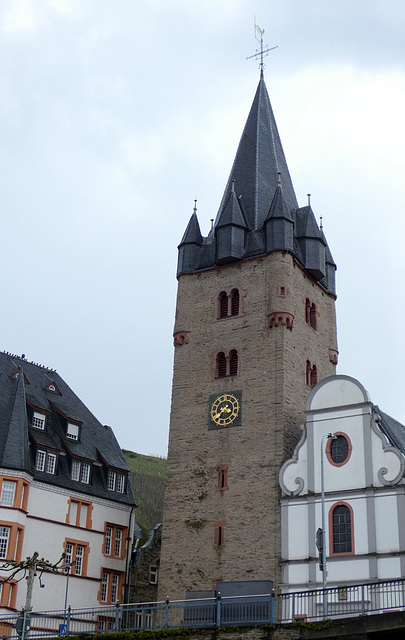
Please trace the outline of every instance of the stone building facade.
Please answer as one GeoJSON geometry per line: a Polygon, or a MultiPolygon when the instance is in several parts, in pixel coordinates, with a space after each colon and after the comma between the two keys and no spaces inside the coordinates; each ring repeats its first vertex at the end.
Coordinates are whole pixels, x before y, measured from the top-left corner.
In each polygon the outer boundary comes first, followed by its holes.
{"type": "Polygon", "coordinates": [[[318,226],[310,206],[298,207],[262,74],[216,221],[207,239],[202,237],[195,210],[179,247],[178,290],[174,339],[175,351],[171,416],[159,588],[159,597],[183,598],[186,590],[210,590],[221,580],[280,580],[281,530],[278,472],[298,441],[307,396],[318,381],[335,373],[337,358],[334,273],[336,268],[322,230],[318,226]]]}

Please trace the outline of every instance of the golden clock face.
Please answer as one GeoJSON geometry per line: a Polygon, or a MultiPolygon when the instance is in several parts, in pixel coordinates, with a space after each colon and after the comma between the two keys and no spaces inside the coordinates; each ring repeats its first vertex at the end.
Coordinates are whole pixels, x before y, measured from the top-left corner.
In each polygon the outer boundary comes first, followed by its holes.
{"type": "Polygon", "coordinates": [[[217,397],[211,406],[210,413],[211,420],[218,426],[227,426],[233,424],[240,412],[240,404],[238,399],[232,394],[226,393],[217,397]]]}

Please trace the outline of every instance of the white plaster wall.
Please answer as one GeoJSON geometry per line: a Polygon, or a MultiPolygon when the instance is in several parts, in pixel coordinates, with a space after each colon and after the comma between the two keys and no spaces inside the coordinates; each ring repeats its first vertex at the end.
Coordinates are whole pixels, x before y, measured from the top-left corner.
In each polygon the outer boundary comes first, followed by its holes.
{"type": "Polygon", "coordinates": [[[307,409],[312,410],[349,405],[354,404],[362,403],[370,400],[367,392],[357,380],[350,378],[338,376],[334,376],[325,380],[323,385],[321,384],[316,390],[315,394],[309,402],[307,409]]]}
{"type": "Polygon", "coordinates": [[[288,559],[299,559],[308,557],[308,510],[306,502],[299,504],[291,504],[289,508],[288,547],[288,559]]]}
{"type": "Polygon", "coordinates": [[[394,552],[399,550],[399,528],[396,496],[385,492],[376,497],[375,502],[376,528],[377,550],[379,553],[386,552],[394,552]]]}
{"type": "Polygon", "coordinates": [[[331,561],[327,563],[328,577],[328,583],[331,585],[336,582],[344,583],[355,582],[361,582],[369,579],[369,564],[367,559],[353,559],[353,555],[346,561],[343,556],[337,561],[331,561]]]}
{"type": "Polygon", "coordinates": [[[378,578],[382,580],[389,580],[403,577],[401,574],[400,558],[379,558],[377,563],[378,569],[378,578]]]}
{"type": "MultiPolygon", "coordinates": [[[[126,561],[103,556],[103,547],[105,526],[106,522],[127,527],[129,525],[130,507],[78,493],[69,494],[66,490],[41,483],[34,482],[30,487],[27,514],[15,509],[0,508],[0,519],[9,522],[17,522],[24,526],[22,558],[31,557],[36,550],[40,556],[54,563],[58,561],[63,551],[64,542],[66,538],[88,543],[89,549],[86,577],[70,576],[68,602],[75,608],[100,606],[97,597],[100,586],[101,567],[125,572],[126,561]],[[70,497],[92,502],[92,529],[66,524],[70,497]]],[[[62,609],[64,605],[67,580],[66,575],[54,575],[45,572],[41,580],[46,586],[41,589],[37,578],[35,579],[32,605],[37,610],[62,609]]],[[[25,605],[26,593],[26,580],[18,584],[16,605],[18,609],[25,605]]],[[[122,543],[126,550],[127,541],[123,539],[122,543]]]]}
{"type": "Polygon", "coordinates": [[[315,492],[321,492],[321,445],[323,436],[329,433],[342,432],[348,435],[352,444],[352,450],[350,458],[347,463],[339,467],[330,464],[325,453],[327,442],[325,438],[323,454],[324,465],[325,493],[331,490],[342,491],[365,486],[364,444],[363,425],[363,416],[364,410],[360,408],[346,411],[317,414],[313,425],[314,441],[313,455],[314,463],[314,474],[315,492]]]}
{"type": "Polygon", "coordinates": [[[292,591],[296,590],[294,585],[299,585],[306,584],[309,579],[309,569],[307,564],[299,564],[295,565],[290,565],[288,572],[289,584],[292,591]]]}
{"type": "Polygon", "coordinates": [[[393,482],[401,471],[401,465],[402,457],[397,450],[387,444],[384,436],[382,440],[380,435],[373,431],[371,432],[372,440],[373,472],[373,482],[374,486],[383,486],[383,485],[378,478],[378,471],[383,468],[387,470],[384,476],[384,480],[387,482],[393,482]],[[384,444],[386,448],[384,450],[384,444]]]}

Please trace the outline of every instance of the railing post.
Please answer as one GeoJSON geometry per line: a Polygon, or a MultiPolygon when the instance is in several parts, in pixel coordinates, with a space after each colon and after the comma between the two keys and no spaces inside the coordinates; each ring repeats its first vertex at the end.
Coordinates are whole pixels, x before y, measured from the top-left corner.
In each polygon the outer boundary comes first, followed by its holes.
{"type": "Polygon", "coordinates": [[[119,603],[118,599],[116,603],[115,618],[114,631],[117,632],[118,632],[119,628],[119,603]]]}
{"type": "Polygon", "coordinates": [[[22,627],[21,640],[25,640],[26,632],[26,611],[24,607],[23,612],[23,623],[22,627]]]}
{"type": "Polygon", "coordinates": [[[165,606],[165,615],[164,628],[167,629],[169,624],[169,596],[166,597],[165,606]]]}
{"type": "Polygon", "coordinates": [[[70,629],[71,611],[71,607],[70,604],[67,611],[66,624],[66,636],[69,636],[70,634],[70,629]]]}
{"type": "Polygon", "coordinates": [[[220,627],[221,621],[221,596],[220,592],[217,592],[216,601],[216,626],[217,628],[220,627]]]}
{"type": "Polygon", "coordinates": [[[364,588],[365,584],[361,585],[361,614],[364,615],[365,613],[365,597],[364,588]]]}

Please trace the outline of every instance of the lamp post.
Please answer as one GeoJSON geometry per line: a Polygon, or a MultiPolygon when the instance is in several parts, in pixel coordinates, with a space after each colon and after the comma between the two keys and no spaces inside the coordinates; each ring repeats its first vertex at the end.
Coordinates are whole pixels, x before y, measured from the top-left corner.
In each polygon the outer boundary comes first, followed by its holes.
{"type": "Polygon", "coordinates": [[[324,466],[325,440],[334,440],[337,438],[331,433],[323,435],[321,442],[321,498],[322,520],[322,534],[321,539],[322,545],[321,554],[322,560],[321,564],[323,577],[323,615],[325,619],[328,614],[328,604],[327,595],[325,590],[327,585],[326,547],[326,519],[325,496],[324,466]]]}

